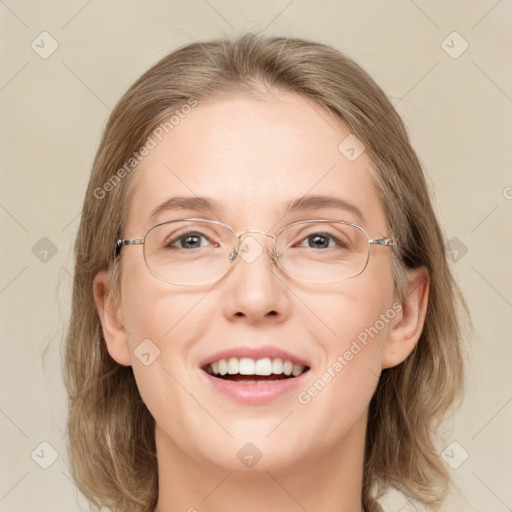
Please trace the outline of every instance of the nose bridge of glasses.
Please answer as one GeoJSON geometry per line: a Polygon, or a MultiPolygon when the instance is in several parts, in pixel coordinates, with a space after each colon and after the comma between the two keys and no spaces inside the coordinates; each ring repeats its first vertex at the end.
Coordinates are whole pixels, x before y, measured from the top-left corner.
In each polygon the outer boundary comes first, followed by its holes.
{"type": "Polygon", "coordinates": [[[262,230],[254,229],[246,229],[236,234],[238,240],[238,244],[235,251],[230,256],[231,260],[238,255],[241,255],[244,260],[251,263],[263,253],[265,249],[263,245],[250,235],[259,233],[271,238],[274,242],[270,249],[270,253],[271,257],[274,257],[274,248],[276,237],[276,235],[262,230]]]}

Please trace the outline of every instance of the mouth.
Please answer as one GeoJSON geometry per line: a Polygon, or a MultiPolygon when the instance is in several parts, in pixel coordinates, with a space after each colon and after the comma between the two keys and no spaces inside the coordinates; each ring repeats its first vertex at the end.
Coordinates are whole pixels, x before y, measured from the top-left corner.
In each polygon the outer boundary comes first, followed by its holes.
{"type": "Polygon", "coordinates": [[[295,379],[310,370],[309,366],[296,363],[286,359],[265,357],[260,359],[254,359],[246,357],[238,358],[233,357],[229,358],[225,358],[203,366],[201,369],[211,376],[223,380],[250,384],[264,381],[268,382],[291,379],[295,379]]]}

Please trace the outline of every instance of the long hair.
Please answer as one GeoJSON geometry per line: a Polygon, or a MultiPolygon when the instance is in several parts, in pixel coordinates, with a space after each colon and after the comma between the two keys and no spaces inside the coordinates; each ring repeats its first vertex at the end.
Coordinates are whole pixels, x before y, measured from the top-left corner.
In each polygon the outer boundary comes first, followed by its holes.
{"type": "Polygon", "coordinates": [[[131,367],[119,365],[108,354],[93,296],[93,279],[100,270],[109,269],[113,291],[119,294],[120,266],[113,259],[113,242],[122,236],[131,183],[137,171],[137,159],[152,132],[163,123],[178,123],[181,115],[200,101],[228,95],[258,95],[270,90],[294,92],[322,106],[364,144],[373,165],[371,171],[393,235],[401,242],[392,251],[392,269],[396,293],[402,298],[408,293],[404,270],[424,265],[430,274],[430,290],[423,332],[413,352],[400,365],[383,370],[370,404],[365,452],[362,501],[367,510],[376,510],[376,499],[391,487],[436,511],[450,490],[450,476],[440,455],[437,428],[462,400],[464,384],[464,338],[462,314],[469,321],[468,310],[447,262],[444,236],[435,215],[422,166],[409,141],[405,125],[380,87],[362,68],[338,50],[326,45],[297,38],[272,37],[248,33],[235,37],[191,44],[173,51],[142,75],[121,98],[108,119],[93,165],[74,249],[75,261],[71,316],[66,335],[63,375],[68,394],[68,449],[73,477],[92,507],[128,512],[153,511],[158,498],[158,476],[153,419],[139,395],[131,367]]]}

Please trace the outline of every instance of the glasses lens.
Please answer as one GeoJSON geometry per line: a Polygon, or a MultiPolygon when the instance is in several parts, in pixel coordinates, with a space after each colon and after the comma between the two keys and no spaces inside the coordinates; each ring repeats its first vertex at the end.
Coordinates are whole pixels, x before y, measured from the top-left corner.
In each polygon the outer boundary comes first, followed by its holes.
{"type": "Polygon", "coordinates": [[[144,255],[147,266],[156,276],[166,281],[177,284],[198,284],[211,282],[221,278],[229,269],[230,263],[229,256],[236,244],[237,239],[233,232],[224,226],[213,221],[185,221],[181,220],[162,223],[152,228],[146,235],[144,245],[144,255]]]}
{"type": "MultiPolygon", "coordinates": [[[[144,257],[147,265],[153,274],[165,281],[176,284],[204,284],[216,281],[225,275],[233,264],[230,256],[238,242],[236,235],[228,228],[214,221],[200,220],[180,220],[166,222],[153,227],[146,235],[144,245],[144,257]]],[[[364,269],[368,261],[369,247],[367,236],[361,228],[341,221],[314,220],[295,223],[282,230],[277,237],[276,244],[277,263],[293,278],[313,282],[333,282],[340,281],[359,275],[364,269]]]]}
{"type": "Polygon", "coordinates": [[[339,221],[317,221],[296,222],[282,230],[277,238],[278,263],[291,277],[305,281],[318,282],[333,282],[340,281],[354,277],[362,272],[366,266],[369,255],[369,246],[368,239],[363,230],[353,225],[339,221]]]}

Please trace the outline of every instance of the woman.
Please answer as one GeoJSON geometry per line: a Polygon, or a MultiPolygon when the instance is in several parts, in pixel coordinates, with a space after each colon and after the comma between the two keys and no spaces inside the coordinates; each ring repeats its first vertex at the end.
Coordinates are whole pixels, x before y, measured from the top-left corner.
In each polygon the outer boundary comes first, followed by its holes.
{"type": "Polygon", "coordinates": [[[467,310],[447,264],[442,233],[432,208],[424,176],[401,119],[376,83],[356,64],[333,48],[306,40],[246,34],[236,39],[191,44],[168,55],[136,81],[112,111],[94,162],[77,239],[72,313],[66,346],[65,379],[69,394],[69,449],[74,479],[93,506],[119,511],[256,511],[293,510],[354,512],[382,510],[376,499],[391,486],[435,511],[449,492],[450,477],[441,459],[436,430],[441,420],[460,399],[463,386],[462,335],[456,304],[467,310]]]}

